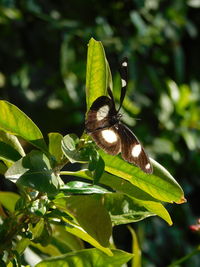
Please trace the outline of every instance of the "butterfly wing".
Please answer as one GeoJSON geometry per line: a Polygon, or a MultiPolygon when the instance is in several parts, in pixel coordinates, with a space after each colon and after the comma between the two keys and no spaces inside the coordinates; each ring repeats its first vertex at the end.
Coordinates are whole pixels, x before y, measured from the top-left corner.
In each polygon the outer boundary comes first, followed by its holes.
{"type": "Polygon", "coordinates": [[[116,127],[116,125],[113,126],[97,130],[93,132],[89,133],[92,137],[96,144],[101,148],[107,153],[113,155],[118,155],[121,150],[121,143],[120,136],[116,127]]]}
{"type": "Polygon", "coordinates": [[[140,168],[146,173],[152,173],[153,170],[149,159],[141,144],[137,138],[128,127],[120,123],[118,124],[121,143],[121,148],[122,158],[130,163],[132,163],[136,165],[140,168]]]}
{"type": "Polygon", "coordinates": [[[109,97],[105,96],[101,96],[95,100],[90,108],[89,112],[88,110],[87,119],[85,125],[86,132],[89,133],[96,131],[100,129],[105,128],[110,126],[110,119],[109,119],[116,111],[115,112],[115,107],[113,102],[109,97]]]}
{"type": "Polygon", "coordinates": [[[114,103],[113,98],[110,98],[106,96],[101,96],[94,101],[87,115],[87,119],[85,125],[86,131],[93,139],[99,147],[109,154],[113,155],[117,155],[120,151],[121,150],[121,146],[120,137],[118,133],[118,128],[117,130],[116,125],[113,125],[112,121],[113,116],[117,114],[114,103]]]}

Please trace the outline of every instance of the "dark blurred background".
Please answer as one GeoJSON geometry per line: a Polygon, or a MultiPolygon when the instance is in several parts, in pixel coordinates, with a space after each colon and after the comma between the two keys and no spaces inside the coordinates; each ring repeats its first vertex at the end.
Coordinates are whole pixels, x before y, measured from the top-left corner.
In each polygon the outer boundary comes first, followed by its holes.
{"type": "MultiPolygon", "coordinates": [[[[200,0],[194,0],[164,0],[115,0],[105,1],[85,0],[69,1],[59,0],[0,0],[0,97],[16,105],[28,115],[39,127],[45,136],[50,132],[58,131],[63,134],[74,133],[81,135],[84,129],[85,99],[85,85],[87,46],[89,39],[93,37],[103,43],[113,76],[115,100],[119,100],[120,85],[118,71],[118,63],[123,56],[127,56],[129,60],[129,83],[127,96],[123,107],[124,121],[129,125],[144,144],[150,155],[168,169],[183,188],[188,202],[182,205],[167,205],[174,224],[171,228],[159,218],[150,218],[132,225],[138,234],[143,254],[143,266],[165,266],[193,251],[199,244],[199,237],[196,233],[192,233],[188,226],[195,224],[200,215],[199,203],[200,173],[200,70],[200,0]]],[[[125,226],[119,226],[114,228],[114,238],[118,247],[127,251],[131,251],[131,241],[130,234],[125,226]]],[[[200,266],[200,258],[197,254],[180,266],[200,266]]],[[[2,185],[3,190],[10,190],[11,184],[2,185]]]]}

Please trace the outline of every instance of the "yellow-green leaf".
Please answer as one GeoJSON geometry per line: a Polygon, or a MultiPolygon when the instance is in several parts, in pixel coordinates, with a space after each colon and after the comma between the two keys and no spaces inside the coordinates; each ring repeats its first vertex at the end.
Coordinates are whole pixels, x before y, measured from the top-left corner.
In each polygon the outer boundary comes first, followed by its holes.
{"type": "Polygon", "coordinates": [[[11,212],[14,212],[15,208],[15,205],[17,201],[20,197],[18,194],[11,192],[4,192],[0,191],[0,203],[11,212]]]}
{"type": "Polygon", "coordinates": [[[137,236],[134,230],[129,225],[128,228],[132,236],[132,251],[134,255],[134,258],[132,260],[132,267],[139,267],[143,266],[141,264],[141,252],[137,237],[137,236]]]}
{"type": "Polygon", "coordinates": [[[63,154],[61,147],[61,142],[63,138],[64,137],[60,134],[55,132],[56,133],[50,133],[48,134],[49,140],[49,150],[50,154],[54,156],[57,162],[60,162],[62,160],[63,154]]]}
{"type": "Polygon", "coordinates": [[[91,38],[88,45],[87,65],[86,82],[86,94],[87,110],[89,109],[94,100],[100,96],[105,95],[107,95],[107,87],[109,86],[112,88],[111,72],[110,71],[108,63],[106,59],[105,52],[102,43],[92,38],[91,38]]]}
{"type": "Polygon", "coordinates": [[[71,267],[77,266],[92,267],[92,266],[99,267],[104,267],[102,266],[111,267],[121,267],[133,257],[133,254],[128,253],[120,250],[112,250],[113,252],[113,256],[111,257],[94,248],[90,248],[92,249],[87,249],[71,252],[58,257],[54,257],[46,259],[36,265],[35,267],[50,267],[54,266],[71,267]]]}
{"type": "Polygon", "coordinates": [[[35,146],[47,152],[47,148],[45,143],[43,137],[42,133],[32,120],[16,106],[6,101],[0,100],[0,129],[1,129],[6,132],[19,136],[23,138],[28,142],[29,142],[35,146]]]}
{"type": "Polygon", "coordinates": [[[155,161],[151,160],[154,169],[153,174],[147,174],[145,173],[137,167],[132,164],[130,164],[122,159],[118,156],[112,156],[107,154],[100,150],[99,152],[105,162],[105,170],[112,174],[122,178],[128,181],[139,188],[146,192],[155,198],[162,201],[169,202],[183,203],[185,200],[183,191],[181,187],[165,168],[155,161]]]}

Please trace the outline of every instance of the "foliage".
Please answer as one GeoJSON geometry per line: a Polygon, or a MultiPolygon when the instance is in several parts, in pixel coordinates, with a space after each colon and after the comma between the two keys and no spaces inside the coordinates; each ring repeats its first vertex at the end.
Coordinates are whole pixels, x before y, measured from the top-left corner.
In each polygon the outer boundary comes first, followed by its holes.
{"type": "MultiPolygon", "coordinates": [[[[53,238],[48,221],[61,216],[68,220],[78,220],[71,213],[67,214],[65,209],[62,214],[52,214],[52,202],[58,192],[62,189],[65,195],[83,194],[88,197],[94,192],[99,203],[105,203],[103,208],[109,211],[110,218],[115,225],[114,230],[114,240],[118,248],[130,251],[130,233],[120,224],[135,221],[132,225],[136,230],[143,254],[142,265],[162,266],[175,263],[182,264],[186,261],[186,266],[198,266],[200,261],[198,256],[191,256],[199,252],[199,241],[196,235],[190,231],[188,226],[194,223],[199,214],[199,147],[200,112],[199,105],[200,88],[199,81],[199,1],[134,0],[102,1],[97,3],[93,1],[30,1],[2,0],[0,6],[0,50],[1,54],[0,87],[1,98],[9,101],[1,102],[6,114],[0,118],[3,129],[0,133],[0,148],[1,154],[0,171],[3,175],[8,170],[12,181],[16,181],[20,196],[10,192],[16,189],[9,179],[1,179],[0,211],[7,227],[1,229],[4,235],[9,228],[15,230],[15,224],[22,221],[18,212],[25,207],[25,212],[33,218],[38,217],[33,228],[23,230],[25,236],[19,245],[18,253],[21,254],[31,239],[31,249],[44,255],[50,254],[54,256],[83,248],[83,244],[77,236],[97,247],[96,238],[86,235],[81,229],[73,228],[65,221],[67,229],[54,223],[53,238]],[[157,181],[160,174],[150,179],[153,195],[149,194],[147,177],[139,173],[137,179],[132,179],[136,174],[133,168],[131,176],[123,172],[123,184],[118,169],[113,168],[112,158],[107,155],[99,153],[87,142],[87,136],[81,136],[83,130],[85,113],[96,96],[105,93],[105,84],[110,82],[116,101],[119,100],[120,87],[119,78],[116,72],[118,62],[124,55],[128,56],[130,65],[128,93],[123,106],[123,119],[127,125],[132,126],[136,123],[135,117],[141,118],[134,130],[153,158],[167,168],[184,189],[188,203],[183,205],[168,205],[174,223],[174,227],[169,227],[155,216],[149,219],[141,220],[155,213],[170,224],[172,220],[158,195],[165,196],[165,201],[180,199],[181,190],[166,172],[161,180],[165,181],[158,192],[157,181]],[[91,70],[88,59],[86,70],[86,46],[91,36],[103,42],[112,72],[112,79],[105,56],[99,57],[95,64],[100,64],[102,71],[98,81],[99,87],[91,95],[88,91],[88,84],[92,89],[92,82],[96,75],[94,62],[91,70]],[[59,173],[66,156],[69,161],[60,180],[59,173]],[[85,74],[87,70],[87,76],[87,107],[85,103],[85,74]],[[44,189],[48,191],[48,197],[33,192],[44,189]],[[40,246],[41,240],[47,241],[49,235],[50,245],[40,246]],[[25,185],[32,189],[22,194],[25,185]],[[124,213],[127,205],[132,214],[124,213]],[[12,217],[13,221],[8,223],[7,216],[12,217]],[[164,193],[165,186],[169,186],[167,194],[164,193]],[[100,175],[101,187],[97,186],[100,175]],[[90,170],[80,170],[81,166],[90,170]],[[114,174],[107,173],[114,169],[114,174]],[[37,174],[40,179],[33,179],[37,174]],[[103,160],[108,163],[104,167],[103,160]],[[38,230],[38,238],[34,232],[38,230]],[[174,187],[177,193],[173,195],[174,187]],[[114,208],[113,203],[119,203],[114,208]],[[88,77],[91,73],[91,81],[88,77]]],[[[95,48],[101,51],[101,44],[95,48]]],[[[99,52],[95,52],[96,57],[100,56],[99,52]]],[[[117,158],[119,164],[123,163],[117,158]]],[[[127,170],[127,165],[122,167],[127,170]]],[[[102,249],[101,243],[98,248],[102,249]]]]}
{"type": "MultiPolygon", "coordinates": [[[[49,134],[50,141],[49,150],[39,129],[25,114],[12,104],[2,100],[0,104],[0,113],[6,115],[1,117],[0,126],[3,135],[12,136],[16,135],[23,138],[37,148],[15,160],[11,152],[11,147],[15,153],[23,150],[19,142],[12,143],[1,142],[6,145],[0,156],[6,167],[5,177],[19,186],[22,195],[16,201],[16,195],[2,193],[2,204],[10,211],[10,216],[5,216],[5,220],[2,220],[1,253],[6,262],[15,260],[15,252],[19,257],[26,247],[38,243],[43,246],[50,245],[59,251],[57,255],[62,255],[58,245],[52,242],[52,238],[57,239],[54,232],[54,226],[59,225],[56,236],[61,234],[58,229],[68,232],[86,241],[108,255],[112,257],[112,262],[116,261],[115,266],[120,266],[133,256],[117,251],[111,250],[109,242],[112,232],[112,225],[116,225],[139,221],[150,216],[158,215],[171,225],[172,221],[162,202],[173,202],[182,203],[184,198],[182,189],[169,173],[161,166],[152,160],[154,171],[153,175],[146,174],[134,166],[123,161],[119,156],[115,158],[104,153],[96,151],[95,146],[90,142],[85,134],[80,140],[75,134],[68,135],[63,138],[60,134],[53,133],[49,134]],[[87,169],[81,169],[75,172],[59,171],[66,165],[71,162],[89,163],[87,169]],[[59,175],[69,175],[84,178],[87,182],[76,181],[64,184],[59,175]],[[14,208],[7,204],[6,198],[13,198],[16,203],[14,208]],[[104,162],[105,173],[99,161],[98,152],[104,162]],[[95,173],[101,185],[95,186],[97,181],[94,177],[95,173]],[[8,219],[11,227],[6,226],[8,219]],[[15,246],[11,244],[15,239],[15,246]],[[95,151],[97,157],[93,156],[95,151]],[[14,221],[16,225],[13,230],[14,221]],[[101,172],[97,171],[101,167],[101,172]],[[9,160],[9,166],[6,165],[9,160]]],[[[101,42],[91,39],[88,47],[87,78],[86,76],[87,92],[86,96],[88,105],[93,102],[89,99],[105,94],[111,76],[106,75],[109,68],[101,42]],[[106,82],[100,83],[102,76],[106,77],[106,82]]],[[[67,266],[73,266],[73,257],[87,263],[86,257],[98,257],[98,250],[83,250],[74,254],[69,253],[59,258],[51,258],[50,262],[66,262],[67,266]]],[[[96,263],[95,266],[109,265],[110,259],[102,255],[102,262],[96,263]]],[[[49,260],[44,260],[37,266],[48,266],[49,260]]],[[[46,252],[50,256],[56,255],[46,252]]]]}

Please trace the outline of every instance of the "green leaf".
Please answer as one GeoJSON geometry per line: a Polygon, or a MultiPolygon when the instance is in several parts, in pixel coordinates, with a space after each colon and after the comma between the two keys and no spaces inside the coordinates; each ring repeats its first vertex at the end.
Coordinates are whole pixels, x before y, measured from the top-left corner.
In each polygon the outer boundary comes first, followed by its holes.
{"type": "Polygon", "coordinates": [[[58,246],[63,253],[66,253],[66,249],[67,247],[69,251],[74,250],[79,250],[84,248],[84,244],[83,241],[67,231],[66,232],[65,226],[61,225],[52,225],[53,238],[54,237],[56,241],[56,245],[59,241],[59,246],[58,246]],[[63,251],[63,247],[65,248],[65,252],[63,251]]]}
{"type": "Polygon", "coordinates": [[[17,242],[16,247],[17,248],[15,248],[18,253],[21,254],[23,253],[25,249],[29,246],[31,242],[29,238],[23,238],[17,242]]]}
{"type": "Polygon", "coordinates": [[[19,200],[20,196],[18,194],[11,192],[1,192],[0,190],[0,203],[7,209],[11,212],[14,212],[15,210],[15,205],[18,200],[19,200]]]}
{"type": "Polygon", "coordinates": [[[112,228],[110,218],[108,213],[99,200],[94,195],[84,196],[70,196],[68,197],[55,199],[54,202],[57,207],[61,209],[66,210],[74,217],[81,227],[99,243],[105,247],[109,247],[109,239],[111,235],[112,228]]]}
{"type": "MultiPolygon", "coordinates": [[[[172,225],[172,222],[169,214],[162,204],[157,201],[159,200],[157,200],[150,195],[140,189],[129,182],[116,176],[114,176],[108,173],[104,173],[101,178],[101,184],[108,186],[114,190],[118,192],[120,192],[129,196],[130,197],[141,206],[146,208],[149,211],[159,216],[163,219],[170,225],[172,225]]],[[[61,172],[61,174],[76,176],[83,178],[92,180],[93,178],[91,173],[87,170],[80,170],[82,171],[72,172],[61,172]]]]}
{"type": "MultiPolygon", "coordinates": [[[[46,244],[48,245],[44,246],[39,243],[37,243],[31,242],[31,247],[33,247],[40,251],[40,253],[41,253],[52,256],[57,256],[62,255],[62,254],[57,246],[57,243],[55,246],[53,243],[53,237],[51,240],[51,244],[46,244]]],[[[67,251],[69,250],[65,249],[64,253],[69,252],[67,251]]]]}
{"type": "Polygon", "coordinates": [[[9,145],[18,152],[21,156],[25,156],[25,153],[22,146],[21,145],[17,137],[1,130],[0,131],[0,141],[1,141],[9,145]]]}
{"type": "Polygon", "coordinates": [[[153,166],[153,174],[147,174],[145,173],[137,167],[125,161],[118,156],[114,157],[105,153],[101,150],[99,152],[103,159],[106,165],[105,170],[112,174],[122,178],[146,192],[155,198],[162,201],[169,202],[183,203],[185,200],[183,191],[179,184],[175,180],[165,168],[155,161],[151,159],[151,162],[153,166]]]}
{"type": "Polygon", "coordinates": [[[71,267],[77,266],[92,267],[90,266],[100,267],[104,266],[109,267],[120,267],[127,262],[133,257],[133,254],[128,253],[120,250],[112,250],[113,254],[113,256],[112,257],[105,254],[99,250],[95,248],[91,248],[93,249],[88,249],[71,252],[58,257],[50,258],[44,260],[36,265],[35,267],[50,267],[54,266],[71,267]]]}
{"type": "Polygon", "coordinates": [[[111,217],[112,222],[114,225],[118,225],[130,223],[139,221],[144,219],[150,216],[155,216],[155,214],[147,210],[144,206],[140,205],[140,202],[133,199],[123,194],[119,193],[112,193],[108,194],[104,194],[104,200],[103,202],[106,208],[109,212],[111,217]]]}
{"type": "Polygon", "coordinates": [[[129,225],[128,228],[132,236],[133,242],[132,249],[133,255],[134,253],[134,258],[132,260],[132,267],[139,267],[143,266],[141,264],[141,252],[138,241],[137,236],[134,230],[129,225]]]}
{"type": "Polygon", "coordinates": [[[66,193],[77,194],[99,194],[108,193],[109,191],[99,186],[95,185],[91,185],[91,184],[78,181],[71,181],[60,188],[60,190],[66,193]]]}
{"type": "Polygon", "coordinates": [[[0,129],[1,129],[6,132],[10,133],[14,135],[17,135],[23,138],[38,148],[47,151],[47,148],[45,143],[41,132],[39,129],[29,117],[18,108],[14,105],[6,101],[0,100],[0,129]]]}
{"type": "Polygon", "coordinates": [[[102,158],[96,150],[97,149],[92,149],[90,155],[90,159],[88,167],[89,170],[93,172],[94,185],[95,183],[96,185],[99,181],[104,171],[105,165],[105,164],[102,158]]]}
{"type": "Polygon", "coordinates": [[[11,146],[5,143],[0,141],[0,159],[4,161],[4,160],[14,162],[20,159],[21,157],[21,156],[18,151],[17,151],[11,146]]]}
{"type": "Polygon", "coordinates": [[[54,173],[51,167],[49,160],[46,156],[46,155],[38,151],[32,151],[26,156],[19,160],[10,167],[5,174],[5,177],[13,182],[16,182],[20,185],[30,187],[41,192],[45,192],[48,194],[56,194],[59,186],[57,177],[54,173]]]}
{"type": "Polygon", "coordinates": [[[86,82],[86,95],[87,109],[88,111],[90,107],[96,98],[103,95],[107,95],[107,91],[108,85],[111,89],[112,88],[112,84],[110,68],[106,59],[105,52],[102,43],[92,38],[91,38],[88,45],[87,65],[86,82]]]}
{"type": "Polygon", "coordinates": [[[64,137],[60,134],[58,133],[50,133],[48,134],[49,140],[49,151],[51,155],[53,155],[58,163],[62,160],[63,156],[63,153],[61,147],[61,142],[63,138],[64,137]]]}
{"type": "Polygon", "coordinates": [[[7,169],[6,165],[4,163],[0,162],[0,174],[3,174],[4,175],[7,169]]]}
{"type": "Polygon", "coordinates": [[[101,245],[97,240],[90,235],[81,227],[77,225],[71,223],[65,218],[62,219],[67,222],[66,226],[65,227],[66,231],[68,231],[70,233],[87,242],[93,246],[104,252],[107,255],[111,256],[113,255],[110,249],[101,245]]]}
{"type": "Polygon", "coordinates": [[[52,237],[52,230],[50,225],[48,221],[47,221],[42,218],[40,220],[33,229],[32,234],[33,232],[33,239],[32,237],[33,242],[38,243],[39,243],[43,246],[44,246],[48,245],[51,241],[52,237]]]}
{"type": "Polygon", "coordinates": [[[72,164],[73,163],[77,162],[84,163],[89,161],[89,157],[90,149],[87,147],[80,148],[79,145],[80,145],[80,141],[78,137],[74,134],[69,134],[65,136],[62,141],[62,148],[63,152],[72,164]]]}

